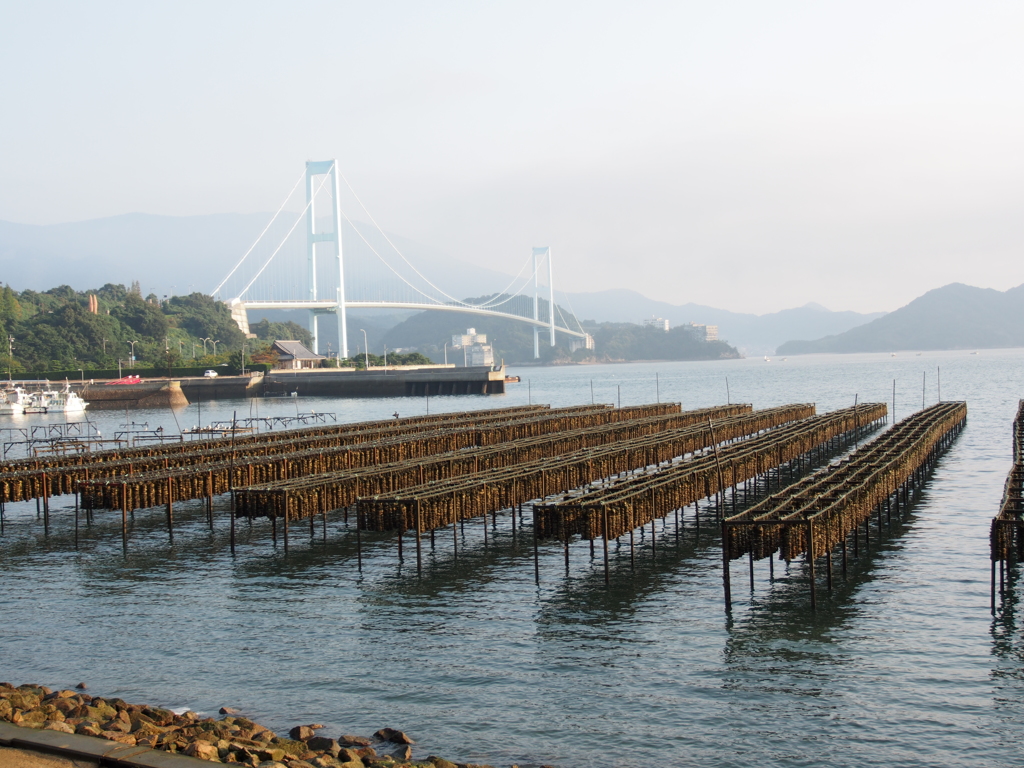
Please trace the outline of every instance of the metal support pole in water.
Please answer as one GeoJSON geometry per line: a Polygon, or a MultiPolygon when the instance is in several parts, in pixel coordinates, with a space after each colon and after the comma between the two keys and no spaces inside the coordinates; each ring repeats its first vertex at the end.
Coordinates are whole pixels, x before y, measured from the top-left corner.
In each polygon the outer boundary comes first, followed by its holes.
{"type": "Polygon", "coordinates": [[[208,522],[210,530],[213,531],[213,474],[212,470],[208,473],[207,482],[207,502],[208,522]]]}
{"type": "Polygon", "coordinates": [[[656,505],[655,490],[653,487],[651,490],[652,518],[651,524],[652,526],[652,558],[656,563],[656,556],[657,552],[656,547],[656,505]]]}
{"type": "Polygon", "coordinates": [[[603,522],[602,538],[603,542],[604,573],[606,587],[610,582],[609,561],[608,542],[609,524],[607,507],[602,504],[603,522]]]}
{"type": "Polygon", "coordinates": [[[356,517],[356,530],[357,552],[357,568],[361,573],[362,567],[362,556],[361,533],[361,519],[357,510],[356,517]]]}
{"type": "Polygon", "coordinates": [[[123,482],[121,486],[122,516],[122,536],[123,548],[126,554],[127,548],[127,505],[126,488],[123,482]]]}
{"type": "Polygon", "coordinates": [[[539,548],[537,526],[535,513],[533,516],[533,542],[534,556],[535,578],[535,583],[539,586],[539,548]]]}
{"type": "Polygon", "coordinates": [[[593,379],[590,379],[590,385],[592,400],[592,404],[596,404],[594,392],[593,379]]]}
{"type": "Polygon", "coordinates": [[[79,499],[80,483],[76,486],[75,497],[75,519],[74,540],[75,548],[78,549],[79,543],[79,499]]]}
{"type": "Polygon", "coordinates": [[[48,536],[49,534],[49,484],[46,472],[42,474],[43,511],[44,523],[44,534],[48,536]]]}
{"type": "Polygon", "coordinates": [[[996,560],[991,560],[991,610],[994,615],[996,606],[996,560]]]}
{"type": "Polygon", "coordinates": [[[731,396],[729,388],[728,376],[727,378],[726,376],[725,380],[727,392],[727,405],[731,405],[731,396]]]}
{"type": "Polygon", "coordinates": [[[284,544],[284,551],[287,555],[289,546],[289,516],[288,493],[285,491],[284,498],[284,536],[283,540],[284,544]]]}
{"type": "Polygon", "coordinates": [[[169,537],[172,542],[173,540],[173,506],[172,485],[172,481],[171,477],[168,477],[166,482],[167,490],[167,497],[166,514],[169,537]]]}
{"type": "Polygon", "coordinates": [[[569,536],[565,522],[565,512],[563,508],[561,515],[561,520],[564,539],[564,559],[566,576],[568,577],[570,572],[569,551],[569,536]]]}
{"type": "Polygon", "coordinates": [[[656,403],[660,404],[660,382],[659,375],[656,371],[656,403]]]}
{"type": "MultiPolygon", "coordinates": [[[[416,548],[417,570],[418,573],[422,573],[421,535],[422,531],[422,525],[421,504],[420,500],[416,500],[416,548]]],[[[486,528],[486,520],[485,522],[485,530],[486,528]]]]}
{"type": "Polygon", "coordinates": [[[621,408],[621,385],[617,385],[617,406],[620,410],[621,408]]]}
{"type": "Polygon", "coordinates": [[[722,524],[722,535],[723,583],[725,607],[727,612],[731,610],[731,590],[730,567],[730,561],[726,545],[727,539],[727,524],[723,519],[722,524]]]}
{"type": "Polygon", "coordinates": [[[816,610],[815,570],[814,555],[813,521],[807,520],[808,551],[809,578],[810,586],[810,591],[811,609],[816,610]]]}

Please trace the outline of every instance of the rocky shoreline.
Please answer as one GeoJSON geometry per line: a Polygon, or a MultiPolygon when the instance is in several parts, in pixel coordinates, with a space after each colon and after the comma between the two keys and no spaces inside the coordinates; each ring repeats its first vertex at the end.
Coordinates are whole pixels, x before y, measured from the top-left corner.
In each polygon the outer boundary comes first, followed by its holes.
{"type": "Polygon", "coordinates": [[[86,693],[84,683],[75,690],[54,690],[42,685],[0,683],[0,719],[21,727],[85,735],[133,746],[142,746],[215,762],[259,768],[492,768],[488,766],[452,762],[438,756],[430,756],[423,760],[412,760],[412,746],[415,742],[403,732],[384,727],[369,737],[344,734],[334,739],[316,734],[323,726],[316,724],[295,726],[285,738],[225,707],[221,709],[222,719],[203,718],[191,711],[180,714],[155,706],[130,704],[118,698],[94,697],[86,693]]]}

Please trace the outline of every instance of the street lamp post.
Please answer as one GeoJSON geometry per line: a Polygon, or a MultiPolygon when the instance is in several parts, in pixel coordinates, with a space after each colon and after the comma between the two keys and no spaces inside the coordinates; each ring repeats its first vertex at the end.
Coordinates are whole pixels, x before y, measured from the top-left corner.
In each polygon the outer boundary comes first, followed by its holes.
{"type": "Polygon", "coordinates": [[[179,340],[179,357],[183,357],[183,355],[182,348],[185,343],[185,342],[179,340]]]}
{"type": "Polygon", "coordinates": [[[196,357],[196,348],[197,344],[196,342],[192,342],[192,359],[194,360],[196,357]]]}
{"type": "Polygon", "coordinates": [[[12,379],[13,347],[14,340],[15,341],[14,337],[9,335],[8,340],[9,347],[8,366],[8,371],[9,381],[13,380],[12,379]]]}
{"type": "Polygon", "coordinates": [[[210,340],[213,345],[213,355],[216,356],[216,346],[218,342],[219,344],[219,340],[210,340]]]}
{"type": "Polygon", "coordinates": [[[247,343],[243,342],[241,352],[241,375],[245,376],[245,358],[246,344],[247,343]]]}
{"type": "Polygon", "coordinates": [[[385,344],[384,349],[383,361],[384,369],[384,375],[386,375],[387,369],[387,348],[385,344]]]}
{"type": "Polygon", "coordinates": [[[134,368],[135,355],[134,354],[134,345],[139,342],[137,341],[132,341],[128,342],[131,346],[131,357],[130,364],[131,362],[130,368],[134,368]]]}
{"type": "Polygon", "coordinates": [[[203,342],[204,356],[204,358],[207,354],[207,350],[206,346],[207,342],[213,340],[208,337],[207,338],[203,338],[199,339],[203,342]]]}
{"type": "Polygon", "coordinates": [[[447,357],[447,347],[449,342],[446,341],[444,344],[444,364],[446,365],[448,364],[447,357]]]}
{"type": "Polygon", "coordinates": [[[366,330],[360,329],[363,334],[364,338],[364,344],[365,366],[366,370],[370,369],[369,368],[368,351],[368,346],[366,334],[366,330]]]}

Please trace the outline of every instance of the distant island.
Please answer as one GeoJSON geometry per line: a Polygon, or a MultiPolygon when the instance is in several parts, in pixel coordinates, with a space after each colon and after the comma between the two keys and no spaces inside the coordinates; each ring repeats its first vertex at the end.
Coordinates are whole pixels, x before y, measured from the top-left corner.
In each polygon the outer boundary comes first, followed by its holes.
{"type": "MultiPolygon", "coordinates": [[[[533,354],[533,329],[528,325],[514,320],[495,317],[460,315],[448,311],[427,310],[415,314],[390,328],[383,334],[383,343],[391,349],[422,354],[437,362],[445,361],[444,341],[466,331],[466,324],[471,322],[478,333],[486,334],[493,349],[495,362],[558,364],[660,360],[711,360],[740,358],[738,350],[723,340],[708,340],[703,326],[681,325],[668,329],[633,323],[598,323],[591,320],[583,320],[579,326],[594,339],[593,350],[580,345],[578,339],[556,331],[555,346],[551,346],[548,329],[540,330],[540,360],[535,360],[533,354]]],[[[555,310],[560,325],[573,315],[556,303],[555,310]]],[[[465,299],[466,303],[483,304],[494,300],[495,295],[465,299]]],[[[548,301],[539,301],[539,317],[548,317],[548,301]]],[[[452,361],[453,350],[449,348],[447,354],[452,361]]]]}
{"type": "Polygon", "coordinates": [[[903,307],[870,322],[842,333],[813,340],[792,340],[778,347],[776,354],[787,355],[823,353],[887,352],[905,350],[945,350],[1020,347],[1024,345],[1024,284],[1003,292],[954,283],[928,292],[903,307]]]}

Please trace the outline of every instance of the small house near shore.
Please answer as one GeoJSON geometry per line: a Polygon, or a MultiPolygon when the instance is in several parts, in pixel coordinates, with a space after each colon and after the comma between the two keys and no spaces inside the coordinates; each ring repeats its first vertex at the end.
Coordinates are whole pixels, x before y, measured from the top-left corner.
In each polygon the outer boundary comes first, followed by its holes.
{"type": "Polygon", "coordinates": [[[274,365],[274,369],[279,369],[293,370],[319,368],[326,357],[322,355],[315,354],[298,341],[294,340],[276,340],[273,344],[271,350],[278,355],[277,361],[274,365]]]}

